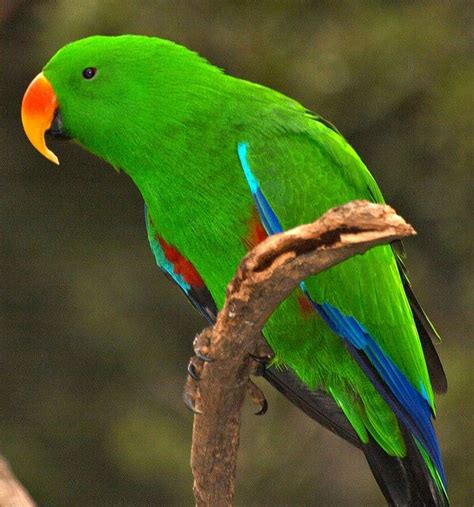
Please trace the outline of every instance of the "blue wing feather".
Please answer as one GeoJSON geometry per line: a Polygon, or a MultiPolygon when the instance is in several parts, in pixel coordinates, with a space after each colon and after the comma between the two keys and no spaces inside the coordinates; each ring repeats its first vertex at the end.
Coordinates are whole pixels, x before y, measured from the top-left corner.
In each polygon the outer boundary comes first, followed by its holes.
{"type": "MultiPolygon", "coordinates": [[[[442,463],[440,451],[431,420],[432,412],[424,387],[421,383],[421,393],[414,387],[407,378],[373,339],[361,323],[351,316],[344,315],[335,307],[327,303],[315,302],[311,297],[304,282],[301,282],[300,287],[317,313],[321,316],[331,329],[335,333],[349,345],[348,349],[360,364],[361,362],[360,353],[363,353],[387,387],[388,391],[370,375],[374,385],[398,416],[407,426],[415,437],[420,441],[438,470],[446,487],[446,478],[442,463]]],[[[257,180],[252,172],[247,159],[248,144],[241,141],[238,145],[238,152],[239,160],[261,218],[263,226],[269,235],[282,232],[283,228],[280,222],[263,193],[257,180]]]]}

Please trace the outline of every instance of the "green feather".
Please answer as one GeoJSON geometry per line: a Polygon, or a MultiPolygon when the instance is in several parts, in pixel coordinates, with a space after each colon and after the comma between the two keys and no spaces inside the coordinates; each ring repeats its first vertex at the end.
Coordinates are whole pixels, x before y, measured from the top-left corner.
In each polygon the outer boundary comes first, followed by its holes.
{"type": "MultiPolygon", "coordinates": [[[[247,249],[245,241],[254,212],[254,204],[237,155],[237,143],[244,141],[248,144],[249,162],[270,204],[286,229],[315,220],[329,208],[356,199],[383,202],[383,197],[374,179],[351,146],[330,124],[309,113],[298,103],[270,89],[228,76],[191,51],[167,41],[139,36],[94,37],[65,46],[45,67],[44,74],[51,82],[56,93],[68,133],[83,146],[128,174],[140,190],[159,234],[182,253],[196,268],[219,307],[223,304],[226,286],[247,249]],[[96,77],[89,81],[81,79],[82,68],[97,67],[96,77]]],[[[309,388],[321,388],[332,394],[363,442],[367,442],[369,433],[389,455],[403,456],[406,448],[395,416],[353,359],[341,341],[317,314],[302,316],[295,292],[273,314],[264,329],[264,334],[276,355],[276,363],[290,366],[309,388]]],[[[308,291],[316,301],[329,303],[359,321],[415,387],[426,396],[434,410],[434,399],[428,372],[411,310],[404,291],[394,255],[390,246],[380,246],[307,280],[308,291]]]]}

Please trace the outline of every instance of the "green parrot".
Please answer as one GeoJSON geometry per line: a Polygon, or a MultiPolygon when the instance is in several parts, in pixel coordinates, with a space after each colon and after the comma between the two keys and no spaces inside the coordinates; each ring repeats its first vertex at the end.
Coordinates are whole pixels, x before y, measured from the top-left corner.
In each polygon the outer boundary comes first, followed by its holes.
{"type": "MultiPolygon", "coordinates": [[[[51,161],[58,163],[57,157],[46,147],[45,134],[72,139],[132,178],[144,199],[148,239],[159,267],[180,287],[196,308],[212,323],[224,302],[226,287],[245,253],[269,235],[315,220],[330,208],[359,198],[382,204],[384,200],[378,186],[361,159],[336,128],[295,101],[269,88],[230,76],[195,53],[173,42],[151,37],[128,35],[113,37],[95,36],[68,44],[51,59],[26,90],[22,105],[22,122],[32,144],[51,161]]],[[[432,420],[435,413],[434,392],[446,392],[446,377],[431,340],[438,335],[415,298],[407,277],[399,244],[379,246],[304,281],[274,312],[262,331],[275,359],[265,368],[264,377],[307,414],[363,451],[386,500],[392,505],[448,505],[445,474],[432,420]]]]}

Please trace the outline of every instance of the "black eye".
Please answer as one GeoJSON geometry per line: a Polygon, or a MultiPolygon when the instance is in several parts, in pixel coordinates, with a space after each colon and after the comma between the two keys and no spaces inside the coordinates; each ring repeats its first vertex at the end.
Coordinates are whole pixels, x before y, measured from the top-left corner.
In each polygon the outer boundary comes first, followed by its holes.
{"type": "Polygon", "coordinates": [[[84,78],[89,80],[93,78],[95,76],[96,72],[97,69],[93,67],[88,67],[83,70],[82,74],[84,78]]]}

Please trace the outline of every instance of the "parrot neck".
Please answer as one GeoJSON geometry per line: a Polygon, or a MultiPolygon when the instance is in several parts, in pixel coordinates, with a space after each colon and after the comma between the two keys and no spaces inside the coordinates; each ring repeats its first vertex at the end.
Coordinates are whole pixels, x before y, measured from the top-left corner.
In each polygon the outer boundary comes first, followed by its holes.
{"type": "Polygon", "coordinates": [[[204,278],[215,298],[220,300],[223,293],[221,281],[231,279],[237,262],[246,252],[245,244],[240,238],[246,237],[253,208],[253,201],[239,162],[237,149],[238,143],[248,130],[243,107],[222,87],[206,91],[206,101],[188,94],[186,105],[172,121],[165,123],[157,122],[157,127],[144,133],[139,145],[126,150],[120,160],[108,159],[112,165],[119,167],[131,177],[143,197],[157,233],[190,261],[204,278]],[[233,236],[237,236],[234,260],[229,257],[229,246],[233,236]],[[221,269],[210,263],[213,258],[223,259],[221,269]],[[239,117],[240,125],[236,129],[234,117],[239,117]]]}

